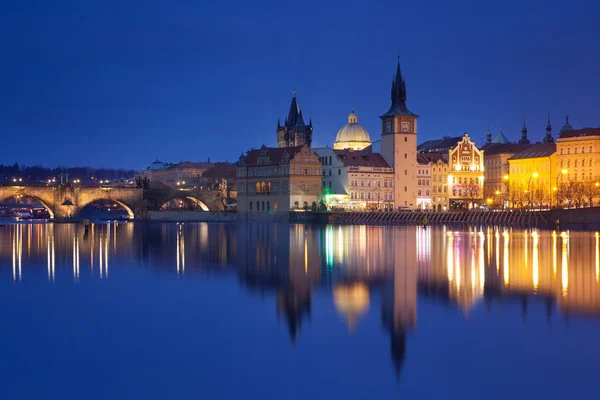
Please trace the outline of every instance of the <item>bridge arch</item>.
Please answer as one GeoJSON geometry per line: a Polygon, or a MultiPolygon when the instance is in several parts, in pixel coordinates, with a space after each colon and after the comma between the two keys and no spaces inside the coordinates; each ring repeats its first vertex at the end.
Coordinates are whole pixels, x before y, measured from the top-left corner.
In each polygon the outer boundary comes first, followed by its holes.
{"type": "Polygon", "coordinates": [[[19,196],[29,198],[34,200],[41,204],[44,208],[49,214],[51,219],[55,219],[55,214],[53,209],[49,206],[49,202],[41,197],[31,193],[20,191],[9,194],[10,195],[6,195],[5,194],[0,197],[0,202],[4,202],[8,199],[13,198],[19,196]]]}
{"type": "Polygon", "coordinates": [[[106,201],[116,203],[123,207],[127,213],[129,218],[130,219],[134,219],[134,212],[132,208],[133,207],[131,207],[121,200],[116,199],[107,197],[97,197],[79,205],[78,214],[84,208],[89,205],[90,205],[95,202],[100,201],[106,201]]]}
{"type": "Polygon", "coordinates": [[[163,201],[159,208],[159,210],[163,208],[165,205],[174,200],[181,199],[185,199],[189,200],[200,207],[203,211],[210,211],[209,207],[208,207],[204,201],[196,197],[187,195],[183,195],[177,194],[178,195],[171,196],[167,200],[163,201]]]}

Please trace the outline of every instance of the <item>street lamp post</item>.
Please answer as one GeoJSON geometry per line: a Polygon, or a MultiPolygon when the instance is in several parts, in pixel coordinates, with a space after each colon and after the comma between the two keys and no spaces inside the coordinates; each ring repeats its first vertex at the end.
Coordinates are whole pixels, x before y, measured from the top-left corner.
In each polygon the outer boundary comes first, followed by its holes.
{"type": "Polygon", "coordinates": [[[556,185],[553,189],[554,192],[556,192],[556,202],[558,207],[560,204],[558,197],[559,179],[563,178],[562,177],[562,175],[566,175],[568,172],[568,170],[566,169],[562,169],[556,178],[556,185]]]}

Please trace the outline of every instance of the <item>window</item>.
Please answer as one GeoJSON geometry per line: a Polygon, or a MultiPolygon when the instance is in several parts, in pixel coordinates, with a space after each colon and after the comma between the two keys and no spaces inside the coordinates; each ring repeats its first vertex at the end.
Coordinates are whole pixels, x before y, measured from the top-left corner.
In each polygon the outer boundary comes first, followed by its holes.
{"type": "Polygon", "coordinates": [[[407,192],[407,188],[405,185],[404,190],[406,192],[407,192]]]}
{"type": "Polygon", "coordinates": [[[404,139],[406,143],[407,141],[407,137],[405,135],[404,139]]]}
{"type": "Polygon", "coordinates": [[[363,200],[364,200],[364,194],[362,191],[360,194],[360,199],[363,200]]]}
{"type": "Polygon", "coordinates": [[[299,203],[300,202],[296,201],[294,203],[294,208],[297,209],[299,208],[299,203]]]}
{"type": "Polygon", "coordinates": [[[265,209],[265,203],[266,202],[262,201],[262,208],[263,212],[265,209]]]}
{"type": "Polygon", "coordinates": [[[421,196],[421,190],[418,190],[418,195],[421,196]]]}
{"type": "Polygon", "coordinates": [[[250,202],[249,205],[249,211],[252,211],[252,204],[254,203],[250,202]]]}
{"type": "Polygon", "coordinates": [[[589,152],[592,153],[592,146],[589,147],[589,152]]]}
{"type": "Polygon", "coordinates": [[[260,203],[258,200],[256,203],[256,211],[260,211],[260,203]]]}
{"type": "Polygon", "coordinates": [[[267,201],[267,211],[270,211],[270,203],[271,202],[267,201]]]}
{"type": "Polygon", "coordinates": [[[278,211],[278,201],[274,201],[273,208],[274,206],[274,211],[278,211]]]}
{"type": "Polygon", "coordinates": [[[256,189],[256,193],[260,193],[261,189],[261,187],[259,182],[256,182],[256,183],[255,187],[256,185],[255,191],[256,189]]]}
{"type": "Polygon", "coordinates": [[[368,192],[367,195],[367,199],[370,200],[371,200],[371,192],[368,192]]]}
{"type": "Polygon", "coordinates": [[[304,175],[307,176],[308,174],[308,169],[304,169],[304,175]]]}
{"type": "Polygon", "coordinates": [[[387,201],[388,199],[388,195],[387,191],[384,195],[384,200],[387,201]]]}
{"type": "Polygon", "coordinates": [[[341,175],[341,169],[338,169],[338,175],[341,175]]]}
{"type": "Polygon", "coordinates": [[[329,164],[333,163],[332,162],[332,156],[329,156],[329,164]]]}
{"type": "Polygon", "coordinates": [[[387,188],[388,186],[388,181],[386,180],[384,180],[384,187],[387,188]]]}
{"type": "Polygon", "coordinates": [[[407,170],[404,170],[404,174],[407,175],[407,170]]]}
{"type": "Polygon", "coordinates": [[[407,153],[404,154],[405,158],[406,160],[407,158],[407,153]]]}
{"type": "Polygon", "coordinates": [[[329,171],[329,176],[333,175],[332,174],[332,172],[330,169],[329,171]]]}

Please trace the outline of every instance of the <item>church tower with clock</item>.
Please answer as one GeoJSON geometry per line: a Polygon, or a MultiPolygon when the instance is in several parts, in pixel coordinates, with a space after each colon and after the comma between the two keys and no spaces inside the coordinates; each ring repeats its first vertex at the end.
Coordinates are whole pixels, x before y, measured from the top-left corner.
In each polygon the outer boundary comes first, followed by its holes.
{"type": "Polygon", "coordinates": [[[406,90],[405,81],[401,73],[400,62],[398,61],[396,75],[392,82],[391,97],[392,103],[390,109],[380,117],[382,121],[381,154],[386,161],[394,170],[394,209],[415,209],[417,205],[417,186],[416,182],[417,168],[417,115],[408,110],[406,103],[406,90]]]}

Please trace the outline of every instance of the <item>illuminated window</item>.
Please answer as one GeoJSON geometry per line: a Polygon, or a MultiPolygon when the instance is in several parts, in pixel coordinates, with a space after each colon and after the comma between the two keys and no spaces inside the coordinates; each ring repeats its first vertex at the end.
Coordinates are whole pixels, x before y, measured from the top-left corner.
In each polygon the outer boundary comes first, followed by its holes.
{"type": "Polygon", "coordinates": [[[255,188],[256,192],[256,193],[260,193],[260,183],[258,182],[256,182],[256,190],[255,188]]]}
{"type": "Polygon", "coordinates": [[[274,211],[278,211],[278,201],[274,201],[273,208],[274,206],[274,211]]]}

